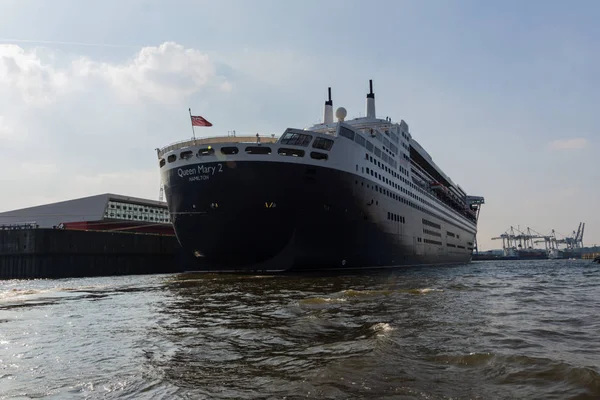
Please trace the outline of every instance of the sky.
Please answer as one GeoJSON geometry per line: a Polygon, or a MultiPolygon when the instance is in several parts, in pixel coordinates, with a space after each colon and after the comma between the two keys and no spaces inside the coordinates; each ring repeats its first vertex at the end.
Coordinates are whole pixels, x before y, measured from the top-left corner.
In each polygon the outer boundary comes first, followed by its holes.
{"type": "Polygon", "coordinates": [[[90,2],[77,0],[0,0],[0,211],[108,192],[154,199],[158,199],[160,180],[155,149],[192,136],[188,108],[212,122],[214,127],[196,129],[198,136],[226,135],[232,129],[239,134],[280,134],[288,127],[304,128],[320,121],[328,86],[332,87],[334,107],[345,106],[349,118],[363,116],[369,79],[373,79],[378,117],[408,122],[412,136],[426,149],[441,168],[468,193],[486,197],[480,216],[478,240],[481,249],[501,248],[501,242],[490,240],[512,227],[568,235],[585,221],[584,245],[600,244],[600,130],[596,117],[600,108],[600,2],[581,0],[571,2],[544,0],[490,2],[443,0],[304,0],[300,2],[261,0],[245,1],[139,0],[90,2]]]}

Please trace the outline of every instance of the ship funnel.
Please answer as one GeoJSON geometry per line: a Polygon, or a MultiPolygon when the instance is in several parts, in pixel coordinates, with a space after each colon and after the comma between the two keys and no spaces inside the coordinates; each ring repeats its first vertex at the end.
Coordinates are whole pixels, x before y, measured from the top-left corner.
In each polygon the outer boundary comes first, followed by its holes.
{"type": "Polygon", "coordinates": [[[366,117],[369,118],[376,118],[375,107],[375,96],[373,92],[373,87],[372,80],[369,80],[369,83],[370,91],[367,95],[366,102],[366,117]]]}
{"type": "Polygon", "coordinates": [[[333,123],[333,112],[331,92],[331,87],[329,87],[328,90],[328,99],[325,103],[324,110],[323,123],[325,124],[329,124],[333,123]]]}

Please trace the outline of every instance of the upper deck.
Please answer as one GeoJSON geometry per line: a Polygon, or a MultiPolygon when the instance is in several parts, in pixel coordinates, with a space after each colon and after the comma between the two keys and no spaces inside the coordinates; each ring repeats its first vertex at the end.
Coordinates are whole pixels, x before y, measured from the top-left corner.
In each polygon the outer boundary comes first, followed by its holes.
{"type": "Polygon", "coordinates": [[[168,152],[194,146],[207,144],[240,143],[276,143],[279,137],[271,136],[261,136],[258,134],[254,136],[246,135],[248,136],[220,136],[201,138],[194,138],[173,143],[162,148],[156,148],[158,158],[162,158],[168,152]]]}

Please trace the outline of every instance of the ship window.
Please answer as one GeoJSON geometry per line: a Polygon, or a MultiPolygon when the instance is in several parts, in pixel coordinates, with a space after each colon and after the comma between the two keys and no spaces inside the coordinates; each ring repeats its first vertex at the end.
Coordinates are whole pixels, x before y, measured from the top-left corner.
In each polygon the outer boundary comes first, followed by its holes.
{"type": "Polygon", "coordinates": [[[280,139],[280,143],[282,144],[298,146],[303,146],[307,147],[312,139],[311,135],[296,133],[288,132],[283,135],[284,136],[280,139]]]}
{"type": "Polygon", "coordinates": [[[237,147],[222,147],[221,149],[221,153],[227,155],[231,155],[238,154],[239,151],[237,147]]]}
{"type": "Polygon", "coordinates": [[[186,160],[192,157],[193,156],[193,152],[191,151],[185,151],[180,153],[180,159],[184,159],[186,160]]]}
{"type": "Polygon", "coordinates": [[[364,147],[365,147],[366,143],[366,139],[360,135],[358,134],[356,134],[355,137],[355,141],[360,145],[364,147]]]}
{"type": "Polygon", "coordinates": [[[166,163],[165,159],[160,159],[160,160],[159,164],[161,168],[166,164],[166,163]]]}
{"type": "Polygon", "coordinates": [[[314,141],[312,147],[318,149],[330,151],[332,147],[334,142],[333,140],[319,137],[316,137],[314,141]]]}
{"type": "Polygon", "coordinates": [[[318,160],[326,160],[328,159],[328,155],[323,153],[317,152],[311,152],[310,154],[311,158],[318,160]]]}
{"type": "Polygon", "coordinates": [[[285,156],[303,157],[305,153],[304,150],[297,149],[283,148],[279,148],[278,153],[279,154],[285,156]]]}
{"type": "Polygon", "coordinates": [[[373,147],[374,147],[372,143],[371,142],[367,140],[366,143],[366,148],[368,151],[373,152],[373,147]]]}
{"type": "Polygon", "coordinates": [[[176,155],[172,154],[170,155],[169,155],[167,159],[169,163],[176,161],[176,155]]]}
{"type": "Polygon", "coordinates": [[[379,157],[381,157],[381,149],[377,147],[375,147],[374,150],[375,155],[379,157]]]}
{"type": "Polygon", "coordinates": [[[245,152],[248,154],[263,154],[261,155],[271,154],[271,149],[270,147],[260,146],[250,146],[246,147],[245,152]]]}
{"type": "Polygon", "coordinates": [[[347,138],[353,141],[354,141],[355,134],[354,131],[351,130],[345,127],[341,126],[339,131],[339,135],[347,138]]]}
{"type": "Polygon", "coordinates": [[[210,147],[200,149],[197,154],[199,156],[207,156],[212,155],[214,154],[214,150],[213,148],[209,146],[210,147]]]}

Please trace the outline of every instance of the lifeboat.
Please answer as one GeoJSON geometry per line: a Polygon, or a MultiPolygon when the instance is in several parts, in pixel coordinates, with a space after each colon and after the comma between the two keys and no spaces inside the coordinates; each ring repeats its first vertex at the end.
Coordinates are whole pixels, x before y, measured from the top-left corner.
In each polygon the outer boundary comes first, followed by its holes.
{"type": "Polygon", "coordinates": [[[439,191],[445,194],[448,194],[448,189],[441,183],[437,182],[433,182],[430,184],[430,188],[433,190],[439,191]]]}

